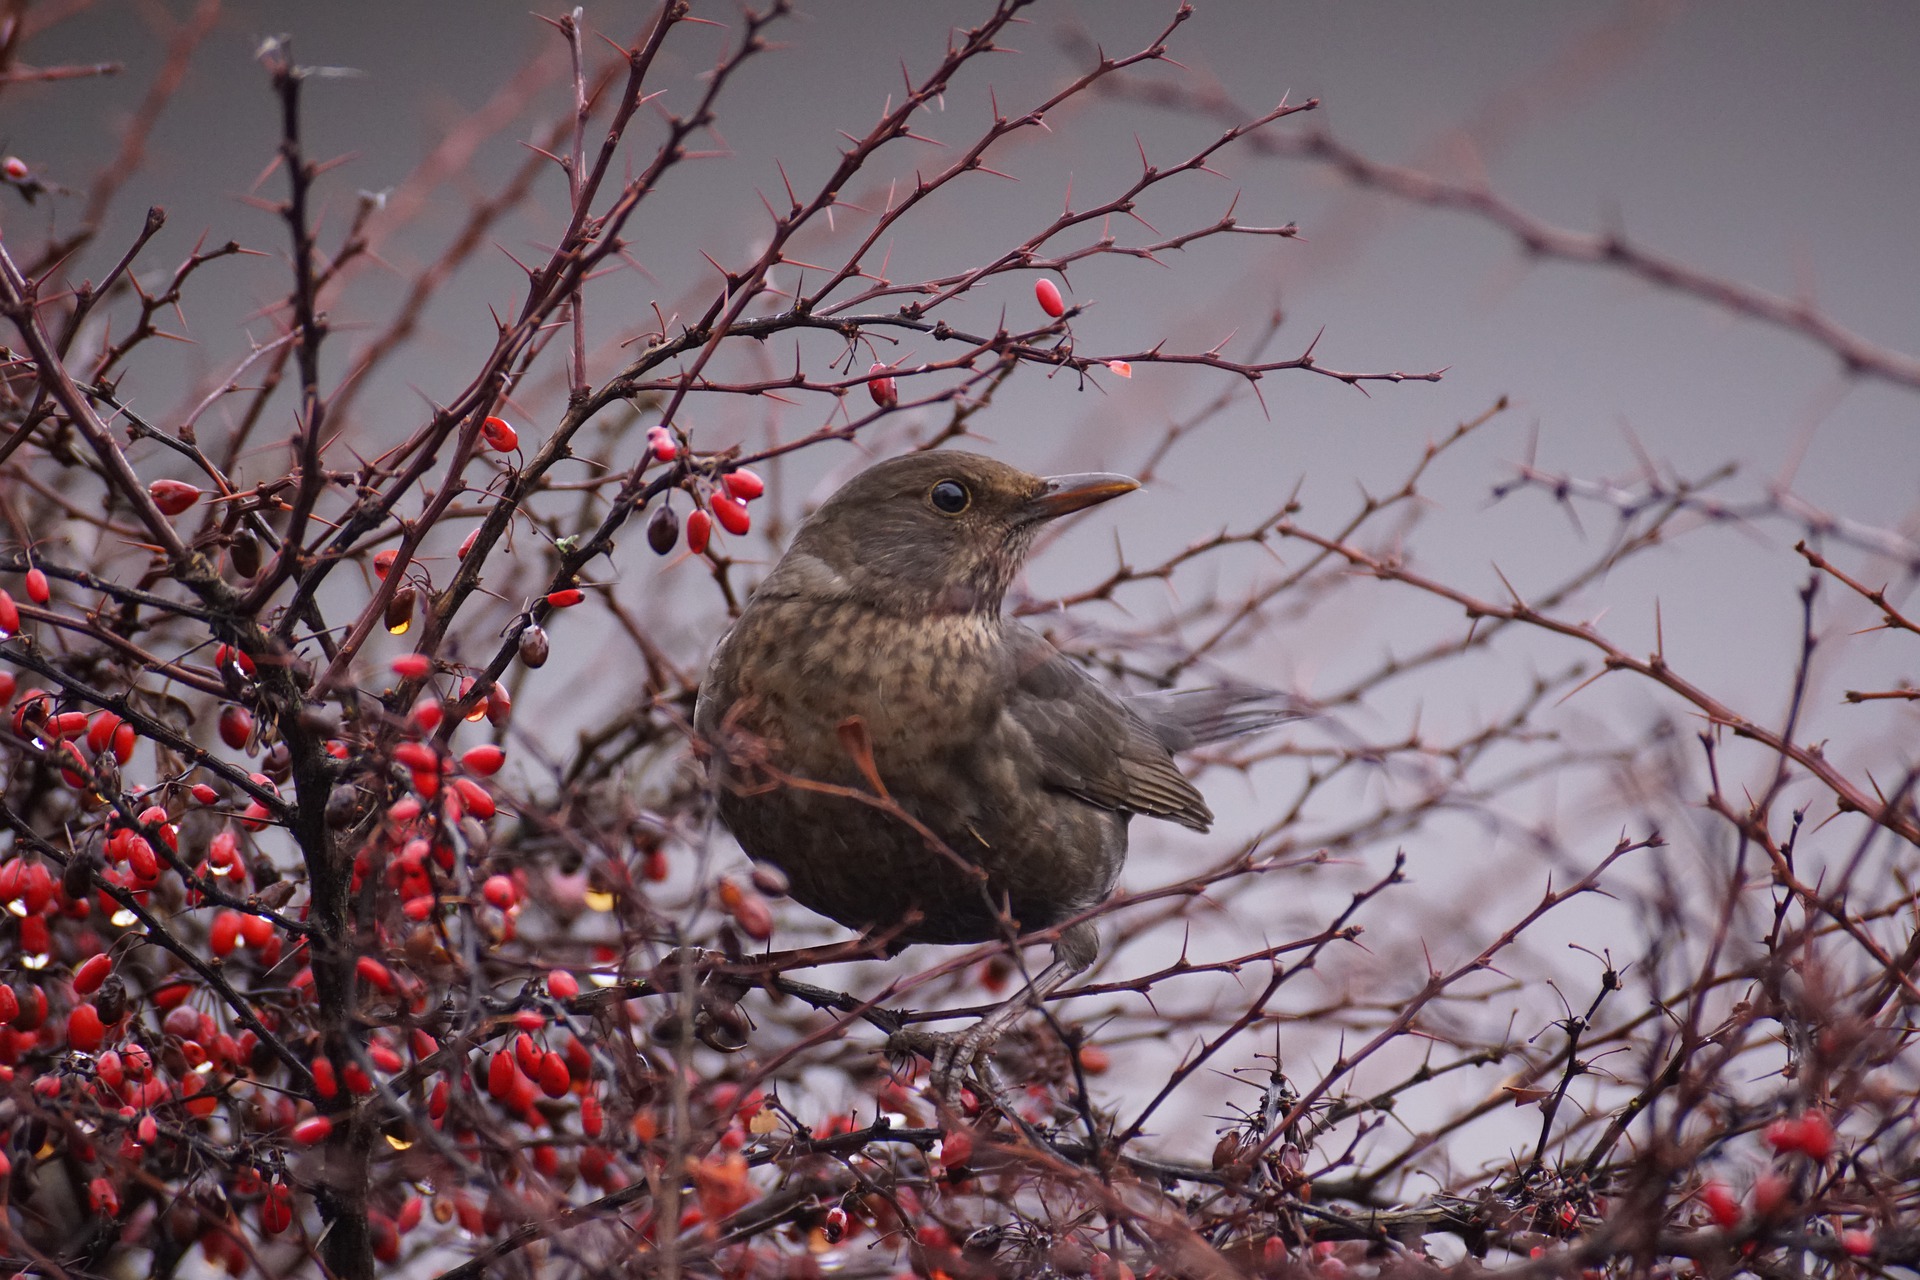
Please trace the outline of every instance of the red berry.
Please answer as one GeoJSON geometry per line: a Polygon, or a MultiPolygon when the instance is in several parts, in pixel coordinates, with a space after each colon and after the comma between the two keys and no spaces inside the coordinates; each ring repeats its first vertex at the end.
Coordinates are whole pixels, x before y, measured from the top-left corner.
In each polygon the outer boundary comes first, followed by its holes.
{"type": "Polygon", "coordinates": [[[94,955],[85,961],[76,969],[73,980],[74,989],[77,994],[89,995],[98,990],[112,970],[112,958],[104,952],[94,955]]]}
{"type": "Polygon", "coordinates": [[[240,920],[240,938],[256,951],[273,939],[273,922],[264,915],[241,915],[240,920]]]}
{"type": "Polygon", "coordinates": [[[737,903],[729,907],[730,913],[742,932],[756,941],[765,941],[772,936],[773,926],[771,911],[766,899],[756,892],[749,890],[742,890],[737,903]]]}
{"type": "Polygon", "coordinates": [[[1843,1249],[1852,1257],[1866,1257],[1873,1253],[1875,1245],[1875,1237],[1871,1231],[1859,1229],[1849,1229],[1842,1232],[1840,1238],[1843,1249]]]}
{"type": "Polygon", "coordinates": [[[104,1025],[95,1006],[88,1001],[75,1006],[68,1015],[67,1026],[67,1038],[70,1049],[81,1052],[91,1052],[98,1049],[104,1040],[104,1025]]]}
{"type": "Polygon", "coordinates": [[[223,643],[215,649],[215,666],[223,675],[235,673],[248,679],[254,678],[257,672],[256,663],[243,651],[223,643]]]}
{"type": "Polygon", "coordinates": [[[519,902],[519,892],[511,877],[503,874],[496,874],[487,878],[483,885],[482,896],[488,904],[502,911],[509,910],[519,902]]]}
{"type": "Polygon", "coordinates": [[[493,744],[484,744],[472,748],[462,755],[461,760],[462,765],[468,772],[481,776],[490,776],[499,771],[504,763],[504,750],[498,746],[493,744]]]}
{"type": "Polygon", "coordinates": [[[480,784],[469,778],[460,777],[453,780],[453,786],[474,817],[484,820],[492,818],[497,813],[497,806],[491,794],[480,784]]]}
{"type": "Polygon", "coordinates": [[[763,495],[766,483],[754,472],[744,468],[736,468],[723,476],[721,482],[727,494],[743,503],[749,502],[763,495]]]}
{"type": "Polygon", "coordinates": [[[943,1166],[949,1169],[963,1165],[970,1159],[974,1149],[973,1139],[966,1130],[949,1131],[942,1139],[940,1161],[943,1166]]]}
{"type": "Polygon", "coordinates": [[[86,739],[89,749],[96,755],[108,750],[121,723],[120,718],[110,711],[103,710],[94,715],[86,730],[86,739]]]}
{"type": "Polygon", "coordinates": [[[4,589],[0,589],[0,639],[4,639],[18,633],[20,629],[20,617],[17,606],[10,595],[4,589]]]}
{"type": "Polygon", "coordinates": [[[394,758],[410,770],[417,772],[438,772],[440,764],[439,757],[433,748],[423,743],[410,741],[397,744],[394,749],[394,758]]]}
{"type": "Polygon", "coordinates": [[[164,515],[172,516],[180,514],[192,507],[200,498],[203,492],[199,487],[185,482],[169,479],[155,480],[149,487],[149,493],[155,504],[164,515]]]}
{"type": "Polygon", "coordinates": [[[199,783],[193,785],[188,792],[195,802],[203,806],[210,806],[219,802],[219,793],[211,786],[204,783],[199,783]]]}
{"type": "Polygon", "coordinates": [[[238,947],[243,920],[238,911],[220,911],[214,918],[209,928],[209,946],[214,955],[220,957],[228,956],[238,947]]]}
{"type": "Polygon", "coordinates": [[[251,738],[253,727],[253,720],[249,711],[237,705],[230,704],[222,708],[218,720],[218,731],[222,741],[233,750],[243,750],[251,738]]]}
{"type": "Polygon", "coordinates": [[[570,999],[578,995],[580,987],[577,980],[572,973],[566,970],[557,969],[550,972],[548,976],[548,990],[557,999],[570,999]]]}
{"type": "Polygon", "coordinates": [[[1042,278],[1035,282],[1035,294],[1037,302],[1047,315],[1057,319],[1065,313],[1066,307],[1059,289],[1050,279],[1042,278]]]}
{"type": "Polygon", "coordinates": [[[1824,1111],[1814,1109],[1804,1114],[1800,1121],[1800,1150],[1815,1162],[1824,1162],[1832,1155],[1834,1134],[1831,1123],[1824,1111]]]}
{"type": "Polygon", "coordinates": [[[520,1074],[512,1053],[506,1049],[495,1053],[488,1066],[487,1086],[489,1094],[496,1100],[504,1101],[510,1098],[515,1091],[516,1081],[520,1074]]]}
{"type": "Polygon", "coordinates": [[[649,450],[653,457],[663,462],[673,461],[678,453],[677,443],[669,430],[663,426],[656,425],[648,430],[647,439],[649,450]]]}
{"type": "Polygon", "coordinates": [[[1701,1188],[1700,1199],[1715,1223],[1724,1229],[1731,1229],[1739,1223],[1741,1216],[1739,1204],[1725,1183],[1714,1181],[1706,1184],[1701,1188]]]}
{"type": "Polygon", "coordinates": [[[407,653],[394,658],[391,665],[394,672],[405,679],[421,679],[431,672],[431,661],[426,655],[418,653],[407,653]]]}
{"type": "Polygon", "coordinates": [[[484,419],[482,426],[482,435],[488,447],[498,452],[511,452],[518,447],[517,431],[504,419],[494,416],[490,416],[484,419]]]}
{"type": "Polygon", "coordinates": [[[269,1234],[277,1234],[287,1229],[292,1223],[292,1191],[283,1183],[275,1182],[268,1185],[260,1213],[262,1230],[269,1234]]]}
{"type": "MultiPolygon", "coordinates": [[[[890,375],[874,377],[867,383],[869,394],[876,405],[883,409],[893,409],[898,403],[898,391],[896,379],[890,375]]],[[[869,369],[869,375],[881,374],[889,367],[881,362],[874,362],[869,369]]]]}
{"type": "Polygon", "coordinates": [[[356,961],[356,972],[359,977],[384,993],[392,993],[396,987],[392,972],[379,960],[371,956],[361,956],[356,961]]]}
{"type": "Polygon", "coordinates": [[[579,603],[584,597],[584,593],[576,588],[566,588],[549,593],[546,597],[547,603],[552,607],[557,609],[570,607],[579,603]]]}
{"type": "Polygon", "coordinates": [[[714,517],[728,533],[738,536],[747,533],[751,526],[751,516],[742,502],[724,494],[715,494],[710,503],[714,517]]]}
{"type": "Polygon", "coordinates": [[[542,1091],[550,1098],[560,1098],[566,1096],[571,1086],[571,1076],[565,1060],[560,1054],[549,1051],[544,1055],[540,1064],[538,1080],[542,1091]]]}
{"type": "Polygon", "coordinates": [[[296,1124],[293,1128],[291,1135],[294,1141],[302,1145],[311,1146],[323,1142],[330,1136],[332,1129],[332,1120],[325,1116],[313,1116],[296,1124]]]}
{"type": "Polygon", "coordinates": [[[26,162],[17,156],[7,156],[0,164],[0,170],[8,181],[23,182],[27,180],[31,172],[30,168],[26,162]]]}
{"type": "Polygon", "coordinates": [[[46,605],[50,599],[50,587],[46,574],[37,567],[32,567],[26,572],[24,585],[28,598],[38,605],[46,605]]]}
{"type": "Polygon", "coordinates": [[[702,554],[706,551],[711,533],[712,519],[706,511],[697,509],[689,515],[686,524],[686,538],[689,551],[696,555],[702,554]]]}
{"type": "Polygon", "coordinates": [[[309,1064],[314,1083],[314,1092],[320,1099],[331,1099],[337,1096],[339,1088],[337,1072],[331,1060],[324,1056],[318,1056],[309,1064]]]}
{"type": "Polygon", "coordinates": [[[117,1190],[109,1179],[103,1176],[92,1179],[88,1185],[88,1197],[90,1206],[97,1215],[110,1218],[118,1215],[120,1208],[120,1200],[117,1190]]]}
{"type": "Polygon", "coordinates": [[[158,880],[161,870],[159,862],[150,844],[145,838],[136,834],[130,836],[125,844],[129,868],[143,887],[158,880]]]}

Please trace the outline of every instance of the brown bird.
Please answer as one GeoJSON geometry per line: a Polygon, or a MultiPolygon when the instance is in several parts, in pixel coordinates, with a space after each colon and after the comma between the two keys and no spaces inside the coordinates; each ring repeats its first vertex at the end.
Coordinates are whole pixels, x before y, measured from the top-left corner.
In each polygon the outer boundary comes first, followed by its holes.
{"type": "MultiPolygon", "coordinates": [[[[1004,595],[1044,523],[1139,488],[1124,475],[1091,474],[1041,478],[976,454],[933,450],[879,463],[853,478],[808,519],[715,650],[699,693],[694,727],[709,749],[719,813],[748,855],[782,868],[799,903],[891,945],[973,943],[1061,926],[1108,896],[1124,864],[1129,818],[1142,813],[1206,831],[1213,815],[1171,753],[1298,717],[1297,705],[1265,690],[1222,688],[1128,696],[1113,694],[1031,629],[1001,614],[1004,595]]],[[[1092,922],[1079,920],[1058,936],[1052,965],[1030,985],[1035,1002],[1094,960],[1099,944],[1092,922]]],[[[964,1070],[1022,1011],[1012,1003],[953,1044],[937,1075],[964,1070]]]]}

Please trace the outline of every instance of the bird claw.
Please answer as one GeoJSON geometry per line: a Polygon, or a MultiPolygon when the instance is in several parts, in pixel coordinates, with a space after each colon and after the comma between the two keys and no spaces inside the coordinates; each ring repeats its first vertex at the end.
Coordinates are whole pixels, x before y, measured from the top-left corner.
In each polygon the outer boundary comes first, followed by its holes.
{"type": "MultiPolygon", "coordinates": [[[[959,1034],[910,1029],[897,1030],[888,1039],[885,1050],[889,1057],[899,1058],[917,1055],[927,1058],[932,1064],[928,1090],[945,1106],[957,1112],[961,1107],[961,1086],[971,1074],[985,1076],[992,1070],[986,1054],[996,1036],[982,1035],[983,1022],[959,1034]]],[[[984,1091],[989,1096],[998,1091],[983,1079],[984,1091]]]]}

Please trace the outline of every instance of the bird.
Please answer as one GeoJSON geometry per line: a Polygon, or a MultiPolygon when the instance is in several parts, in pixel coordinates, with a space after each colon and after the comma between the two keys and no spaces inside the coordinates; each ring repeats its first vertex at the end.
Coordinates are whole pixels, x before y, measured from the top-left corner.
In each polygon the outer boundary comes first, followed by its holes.
{"type": "Polygon", "coordinates": [[[1003,612],[1004,599],[1040,531],[1052,521],[1139,489],[1136,480],[1109,472],[1041,477],[983,455],[932,449],[882,461],[856,474],[800,525],[784,555],[755,589],[713,652],[698,692],[692,727],[705,752],[718,815],[749,857],[779,867],[799,904],[888,945],[978,943],[1056,929],[1052,962],[1023,993],[960,1037],[918,1037],[911,1048],[937,1041],[935,1082],[965,1071],[1018,1017],[1098,957],[1099,935],[1087,914],[1111,894],[1125,862],[1130,818],[1143,814],[1205,832],[1214,818],[1202,795],[1175,763],[1175,753],[1301,717],[1305,704],[1267,689],[1233,685],[1129,695],[1112,691],[1035,631],[1003,612]]]}

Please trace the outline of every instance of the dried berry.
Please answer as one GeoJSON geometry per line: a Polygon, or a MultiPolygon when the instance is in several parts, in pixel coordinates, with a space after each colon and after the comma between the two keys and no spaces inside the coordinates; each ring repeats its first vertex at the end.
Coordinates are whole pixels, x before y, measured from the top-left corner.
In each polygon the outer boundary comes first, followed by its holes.
{"type": "Polygon", "coordinates": [[[665,555],[672,551],[678,540],[679,524],[677,514],[664,501],[649,521],[646,532],[649,545],[656,554],[665,555]]]}
{"type": "Polygon", "coordinates": [[[518,655],[521,662],[529,668],[538,668],[544,665],[550,655],[550,640],[544,628],[536,624],[529,624],[520,634],[518,641],[518,655]]]}
{"type": "Polygon", "coordinates": [[[411,585],[403,585],[396,590],[387,605],[384,619],[385,625],[390,634],[399,635],[405,634],[411,627],[417,599],[417,592],[411,585]]]}

